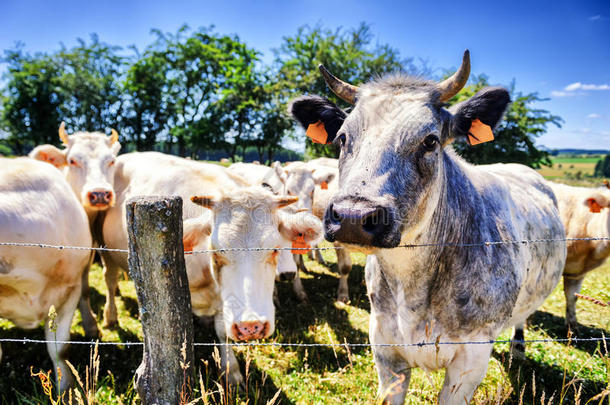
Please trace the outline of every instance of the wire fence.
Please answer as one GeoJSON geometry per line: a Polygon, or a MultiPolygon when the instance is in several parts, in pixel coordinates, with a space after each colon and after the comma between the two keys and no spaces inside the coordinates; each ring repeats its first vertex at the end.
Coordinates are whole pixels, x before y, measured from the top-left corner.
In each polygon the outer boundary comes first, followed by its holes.
{"type": "MultiPolygon", "coordinates": [[[[304,347],[308,348],[315,347],[418,347],[452,345],[486,345],[515,343],[522,344],[559,342],[560,343],[597,342],[601,341],[610,342],[610,337],[575,338],[540,339],[522,340],[494,340],[472,341],[443,341],[408,343],[350,343],[346,342],[342,343],[294,343],[272,342],[196,342],[192,344],[195,346],[220,346],[243,347],[304,347]]],[[[0,340],[0,343],[44,344],[62,344],[112,346],[142,346],[144,342],[114,342],[92,341],[70,341],[18,338],[5,338],[0,340]]]]}
{"type": "MultiPolygon", "coordinates": [[[[393,248],[445,247],[486,247],[510,244],[526,244],[549,243],[583,241],[610,241],[610,237],[584,237],[582,238],[548,238],[534,239],[512,240],[488,241],[469,243],[447,243],[443,242],[412,244],[401,244],[393,248]]],[[[185,252],[185,254],[201,254],[218,252],[253,251],[269,251],[278,250],[305,251],[316,250],[320,251],[329,250],[349,249],[343,246],[330,246],[326,247],[311,247],[307,248],[283,247],[273,247],[267,248],[263,247],[243,248],[223,248],[200,250],[196,250],[185,252]]],[[[90,247],[78,246],[56,245],[40,243],[0,242],[0,246],[24,247],[77,250],[91,250],[96,251],[128,253],[128,249],[119,249],[103,247],[90,247]]]]}
{"type": "MultiPolygon", "coordinates": [[[[268,346],[273,347],[418,347],[448,345],[490,345],[504,343],[528,344],[532,343],[571,342],[610,342],[610,337],[601,337],[518,340],[453,341],[443,341],[408,343],[381,343],[377,344],[369,343],[297,343],[263,342],[196,342],[194,346],[213,346],[252,347],[268,346]]],[[[610,241],[610,237],[585,237],[583,238],[551,238],[541,239],[486,241],[475,243],[443,243],[401,244],[394,248],[445,247],[485,247],[508,244],[552,243],[559,242],[586,241],[610,241]]],[[[22,338],[0,338],[0,343],[45,344],[52,343],[63,344],[112,346],[142,346],[144,342],[112,342],[90,341],[63,341],[22,338]]],[[[128,253],[128,249],[116,249],[104,247],[95,247],[56,245],[40,243],[0,242],[0,246],[43,248],[53,249],[82,250],[128,253]]],[[[189,251],[184,254],[197,254],[236,251],[302,250],[306,251],[315,250],[319,251],[345,249],[342,245],[325,247],[297,248],[290,247],[268,248],[259,247],[253,248],[225,248],[189,251]]]]}

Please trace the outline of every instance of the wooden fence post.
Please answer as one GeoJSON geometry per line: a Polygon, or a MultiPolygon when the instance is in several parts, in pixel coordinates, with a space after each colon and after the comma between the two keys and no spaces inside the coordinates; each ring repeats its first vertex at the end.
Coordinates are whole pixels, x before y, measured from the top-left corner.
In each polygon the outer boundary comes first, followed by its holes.
{"type": "Polygon", "coordinates": [[[139,306],[139,312],[143,330],[144,346],[142,361],[136,372],[135,385],[143,404],[176,404],[189,402],[191,398],[191,384],[193,380],[193,330],[190,294],[185,266],[182,237],[183,233],[182,202],[181,197],[150,197],[133,197],[126,204],[127,225],[129,240],[129,273],[135,284],[139,306]]]}

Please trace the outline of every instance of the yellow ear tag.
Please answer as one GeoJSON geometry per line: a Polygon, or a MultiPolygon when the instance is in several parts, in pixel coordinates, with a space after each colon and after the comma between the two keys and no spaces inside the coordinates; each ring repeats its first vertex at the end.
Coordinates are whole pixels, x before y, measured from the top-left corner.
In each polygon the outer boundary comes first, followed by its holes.
{"type": "Polygon", "coordinates": [[[591,198],[587,200],[589,206],[590,212],[595,213],[600,213],[602,208],[600,204],[592,198],[591,198]]]}
{"type": "Polygon", "coordinates": [[[309,125],[306,131],[306,135],[315,143],[325,144],[327,143],[328,135],[325,128],[324,123],[320,121],[309,125]]]}
{"type": "Polygon", "coordinates": [[[296,254],[305,254],[309,252],[310,245],[305,242],[303,234],[299,234],[292,242],[292,248],[291,253],[296,254]]]}
{"type": "Polygon", "coordinates": [[[468,133],[468,142],[471,146],[487,142],[494,140],[494,136],[490,126],[483,123],[478,119],[474,119],[472,123],[468,133]]]}
{"type": "Polygon", "coordinates": [[[328,183],[325,181],[324,181],[320,184],[321,188],[321,189],[326,190],[328,189],[328,183]]]}

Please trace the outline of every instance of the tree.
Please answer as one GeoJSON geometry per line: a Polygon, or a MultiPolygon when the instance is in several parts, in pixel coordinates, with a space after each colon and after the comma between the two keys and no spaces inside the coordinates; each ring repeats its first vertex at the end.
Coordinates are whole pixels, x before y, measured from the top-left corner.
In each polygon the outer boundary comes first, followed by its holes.
{"type": "MultiPolygon", "coordinates": [[[[323,95],[345,108],[349,106],[329,91],[318,69],[318,64],[323,64],[334,74],[342,79],[355,85],[365,82],[377,75],[383,75],[384,73],[401,71],[409,73],[419,73],[412,59],[400,57],[399,52],[388,45],[380,45],[372,46],[373,38],[370,28],[366,23],[361,23],[357,28],[349,30],[339,28],[334,31],[318,25],[313,27],[303,26],[298,29],[296,35],[285,37],[281,46],[274,50],[275,58],[274,62],[277,75],[273,90],[282,104],[286,105],[290,98],[306,93],[323,95]]],[[[307,148],[310,155],[319,155],[336,156],[337,152],[332,147],[313,144],[307,139],[307,148]]]]}
{"type": "Polygon", "coordinates": [[[3,60],[9,66],[5,75],[6,83],[2,98],[2,109],[0,117],[1,128],[8,133],[7,137],[1,140],[5,148],[9,148],[13,153],[21,155],[25,154],[37,144],[45,143],[58,144],[59,140],[57,133],[59,125],[62,119],[62,108],[66,101],[64,93],[60,89],[62,69],[60,64],[53,57],[43,54],[30,55],[24,52],[20,46],[15,49],[6,51],[3,60]]]}
{"type": "Polygon", "coordinates": [[[608,154],[602,159],[598,160],[595,167],[594,172],[594,176],[597,177],[610,177],[610,154],[608,154]]]}
{"type": "MultiPolygon", "coordinates": [[[[455,150],[469,162],[477,164],[487,164],[503,162],[520,163],[538,169],[541,165],[552,165],[549,152],[537,148],[534,143],[536,138],[545,133],[548,125],[552,124],[560,127],[563,120],[558,116],[554,115],[543,109],[534,108],[531,104],[546,100],[539,97],[537,93],[524,94],[515,90],[514,81],[509,88],[512,101],[505,114],[504,118],[494,132],[494,141],[474,146],[470,146],[460,141],[454,143],[455,150]]],[[[467,86],[448,102],[454,104],[472,97],[477,91],[488,85],[488,80],[485,75],[471,77],[471,84],[467,86]]]]}

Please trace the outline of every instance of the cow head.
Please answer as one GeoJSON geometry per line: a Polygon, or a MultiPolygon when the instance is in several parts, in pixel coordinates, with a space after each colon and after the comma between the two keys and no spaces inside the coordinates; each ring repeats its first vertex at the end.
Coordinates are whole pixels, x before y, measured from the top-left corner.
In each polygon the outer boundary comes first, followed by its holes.
{"type": "Polygon", "coordinates": [[[317,218],[306,212],[293,213],[280,209],[296,202],[297,198],[288,196],[277,196],[260,187],[249,187],[221,197],[196,196],[191,199],[194,203],[210,209],[213,215],[210,242],[210,249],[228,249],[212,253],[212,274],[217,283],[222,300],[222,310],[227,336],[235,340],[248,340],[268,337],[274,332],[274,317],[273,292],[280,251],[274,248],[288,248],[296,237],[301,235],[312,245],[322,237],[322,225],[317,218]],[[238,249],[256,248],[262,247],[266,249],[247,251],[238,249]]]}
{"type": "Polygon", "coordinates": [[[48,162],[64,171],[66,179],[88,212],[104,210],[114,205],[115,199],[115,194],[113,186],[114,180],[114,168],[115,160],[121,146],[118,140],[118,133],[113,129],[110,137],[98,132],[89,133],[85,132],[78,132],[68,136],[65,128],[63,121],[58,131],[65,148],[61,150],[52,145],[40,145],[33,149],[29,156],[36,159],[48,162]]]}
{"type": "Polygon", "coordinates": [[[320,66],[321,71],[329,87],[341,98],[355,106],[348,115],[330,101],[318,96],[302,96],[291,103],[290,112],[306,128],[312,123],[323,122],[329,140],[340,148],[339,171],[339,189],[327,207],[324,221],[326,238],[363,246],[390,247],[399,245],[403,231],[410,230],[432,215],[445,185],[447,161],[456,159],[450,145],[455,139],[467,137],[473,121],[478,120],[492,128],[498,123],[510,100],[507,90],[498,87],[484,88],[471,98],[447,110],[444,104],[466,84],[470,70],[469,52],[465,51],[461,68],[452,77],[438,83],[398,74],[385,77],[357,87],[341,81],[320,66]]]}
{"type": "Polygon", "coordinates": [[[303,209],[312,210],[313,202],[313,197],[316,185],[319,185],[325,182],[327,183],[333,180],[335,176],[335,172],[331,168],[319,167],[314,167],[303,162],[293,162],[286,165],[283,169],[285,176],[285,187],[287,195],[296,196],[298,197],[297,209],[303,209]]]}

